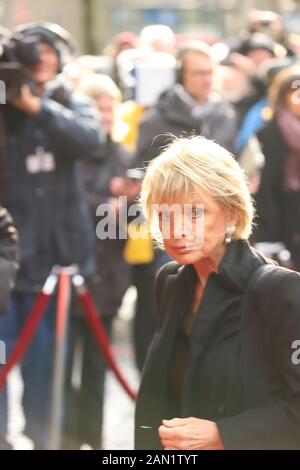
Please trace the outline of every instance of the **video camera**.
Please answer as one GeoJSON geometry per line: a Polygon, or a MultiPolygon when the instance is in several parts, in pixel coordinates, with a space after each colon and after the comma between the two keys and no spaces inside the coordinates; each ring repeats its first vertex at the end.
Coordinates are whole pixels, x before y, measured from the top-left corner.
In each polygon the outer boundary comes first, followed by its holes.
{"type": "Polygon", "coordinates": [[[18,96],[21,88],[24,83],[30,84],[31,81],[26,73],[26,68],[33,67],[38,64],[40,57],[40,50],[39,45],[45,42],[51,45],[56,51],[59,57],[59,72],[67,61],[69,57],[73,55],[75,48],[71,37],[68,32],[58,25],[52,23],[44,22],[34,23],[36,22],[17,27],[13,34],[2,39],[2,53],[0,57],[0,79],[5,83],[6,89],[6,100],[10,101],[18,96]]]}
{"type": "Polygon", "coordinates": [[[15,98],[19,95],[22,85],[28,81],[28,78],[24,70],[27,67],[31,67],[37,64],[39,60],[40,54],[38,46],[39,43],[35,37],[14,37],[3,44],[3,51],[0,60],[0,79],[5,83],[6,89],[6,100],[9,101],[15,98]]]}

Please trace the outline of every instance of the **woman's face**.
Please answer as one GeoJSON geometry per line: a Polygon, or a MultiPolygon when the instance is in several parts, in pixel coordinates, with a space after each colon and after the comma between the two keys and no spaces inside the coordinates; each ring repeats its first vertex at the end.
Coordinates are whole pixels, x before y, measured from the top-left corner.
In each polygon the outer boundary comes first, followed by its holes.
{"type": "Polygon", "coordinates": [[[298,119],[300,119],[300,97],[299,88],[294,90],[289,91],[287,95],[285,100],[285,104],[288,110],[298,119]]]}
{"type": "Polygon", "coordinates": [[[96,104],[101,116],[101,122],[104,128],[105,131],[109,136],[112,132],[114,122],[115,102],[113,98],[110,96],[107,95],[99,97],[96,101],[96,104]]]}
{"type": "Polygon", "coordinates": [[[217,259],[219,254],[224,252],[225,246],[226,228],[230,225],[235,225],[236,220],[230,216],[229,210],[222,206],[211,196],[198,190],[197,193],[189,199],[183,199],[178,202],[174,211],[170,210],[166,203],[166,207],[160,206],[158,213],[160,230],[162,234],[165,248],[168,254],[180,264],[195,264],[206,259],[217,259]]]}

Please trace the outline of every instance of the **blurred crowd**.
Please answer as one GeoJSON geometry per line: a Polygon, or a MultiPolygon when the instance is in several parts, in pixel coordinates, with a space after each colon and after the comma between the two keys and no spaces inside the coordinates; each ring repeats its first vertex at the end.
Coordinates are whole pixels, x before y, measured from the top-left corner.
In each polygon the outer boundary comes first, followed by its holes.
{"type": "MultiPolygon", "coordinates": [[[[107,221],[107,213],[99,212],[98,207],[113,207],[117,215],[128,209],[121,204],[126,196],[129,206],[135,202],[140,192],[144,168],[174,136],[202,135],[219,143],[234,154],[246,173],[250,191],[256,201],[257,217],[252,240],[265,253],[292,269],[300,270],[300,37],[285,30],[280,17],[275,12],[250,11],[247,25],[241,25],[241,37],[220,40],[209,44],[200,37],[184,41],[165,25],[145,26],[138,36],[130,32],[121,32],[109,43],[100,56],[84,55],[76,58],[72,37],[61,26],[44,22],[25,24],[12,31],[0,28],[0,80],[6,84],[6,97],[0,96],[0,115],[1,203],[10,212],[19,237],[19,269],[6,314],[0,317],[0,339],[6,342],[8,354],[15,344],[35,298],[54,265],[67,266],[77,264],[91,291],[108,335],[127,288],[136,285],[137,296],[133,326],[133,339],[137,368],[142,369],[155,326],[153,284],[157,269],[169,259],[165,252],[155,248],[149,235],[140,239],[96,236],[99,221],[107,221]]],[[[67,358],[62,448],[77,449],[85,442],[94,448],[101,448],[104,379],[106,367],[88,327],[74,302],[72,309],[67,358]],[[79,385],[72,380],[74,368],[78,368],[78,349],[81,356],[79,385]]],[[[56,304],[53,300],[21,365],[24,390],[22,402],[26,419],[25,434],[33,440],[36,449],[46,449],[50,408],[56,304]]],[[[0,448],[11,448],[7,438],[7,390],[0,395],[0,448]]],[[[121,218],[108,219],[118,233],[121,218]]],[[[139,229],[147,231],[147,224],[140,218],[139,229]]],[[[131,219],[126,212],[126,226],[131,219]]]]}

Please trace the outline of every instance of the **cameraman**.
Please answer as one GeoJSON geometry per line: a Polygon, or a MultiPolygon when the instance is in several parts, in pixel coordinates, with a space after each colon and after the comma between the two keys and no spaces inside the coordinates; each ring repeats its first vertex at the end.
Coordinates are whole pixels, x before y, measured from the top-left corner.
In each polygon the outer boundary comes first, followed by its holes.
{"type": "MultiPolygon", "coordinates": [[[[12,215],[20,237],[20,249],[21,259],[20,268],[8,315],[0,319],[0,330],[9,352],[15,343],[31,308],[37,292],[41,287],[49,274],[53,265],[67,266],[76,262],[85,277],[94,273],[94,231],[84,196],[80,163],[80,159],[99,159],[103,138],[96,115],[88,102],[74,96],[63,87],[49,86],[62,68],[65,50],[72,51],[71,40],[67,32],[58,26],[46,23],[33,23],[18,28],[16,34],[25,40],[31,37],[34,41],[34,53],[38,56],[35,64],[24,67],[26,82],[22,85],[19,95],[8,104],[1,107],[7,137],[6,154],[8,175],[6,205],[12,215]]],[[[33,440],[36,448],[46,448],[49,417],[50,387],[55,316],[55,307],[52,303],[43,318],[31,345],[21,365],[21,370],[24,383],[23,404],[26,421],[25,434],[33,440]]],[[[7,401],[5,395],[0,395],[0,434],[5,439],[7,430],[7,401]]]]}

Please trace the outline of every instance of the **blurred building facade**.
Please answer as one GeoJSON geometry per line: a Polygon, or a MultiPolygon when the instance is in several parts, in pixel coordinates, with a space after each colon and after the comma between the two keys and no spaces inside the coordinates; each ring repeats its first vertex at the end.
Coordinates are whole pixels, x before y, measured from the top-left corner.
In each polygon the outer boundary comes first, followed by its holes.
{"type": "Polygon", "coordinates": [[[0,24],[9,28],[28,21],[45,20],[59,23],[71,32],[79,46],[79,52],[99,53],[115,34],[121,31],[129,30],[137,34],[145,24],[158,23],[166,24],[173,28],[176,33],[201,33],[209,35],[234,35],[238,33],[248,13],[251,8],[269,9],[284,14],[288,19],[290,14],[290,22],[300,32],[300,11],[300,0],[185,0],[184,5],[179,5],[177,0],[50,0],[0,0],[0,24]]]}

